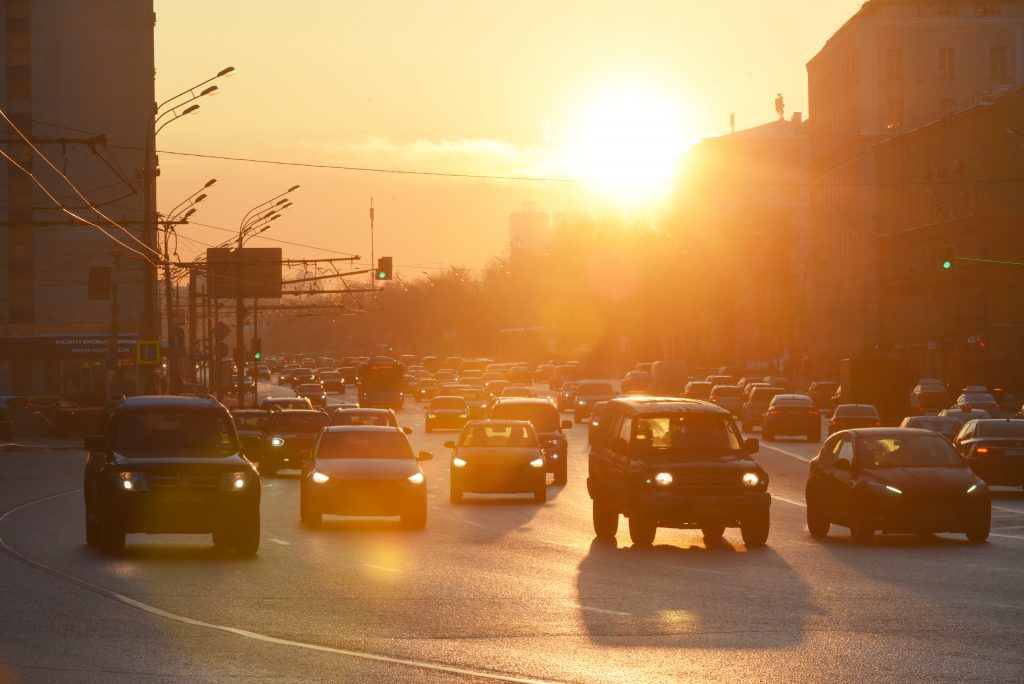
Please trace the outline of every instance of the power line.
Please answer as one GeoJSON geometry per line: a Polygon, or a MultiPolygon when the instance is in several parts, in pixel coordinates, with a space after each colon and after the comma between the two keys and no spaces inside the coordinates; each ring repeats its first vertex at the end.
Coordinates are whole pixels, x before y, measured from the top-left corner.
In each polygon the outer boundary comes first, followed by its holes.
{"type": "MultiPolygon", "coordinates": [[[[289,241],[265,236],[257,234],[248,239],[258,239],[316,250],[347,256],[355,256],[355,254],[322,247],[289,241]]],[[[237,233],[237,230],[198,222],[190,220],[186,225],[194,225],[227,232],[237,233]]]]}

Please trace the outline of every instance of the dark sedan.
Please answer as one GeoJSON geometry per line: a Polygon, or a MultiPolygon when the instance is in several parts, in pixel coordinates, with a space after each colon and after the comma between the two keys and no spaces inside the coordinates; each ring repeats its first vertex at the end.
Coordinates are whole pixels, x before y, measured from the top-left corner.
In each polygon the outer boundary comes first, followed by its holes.
{"type": "Polygon", "coordinates": [[[260,472],[267,476],[273,476],[282,468],[298,469],[302,467],[301,453],[312,449],[320,430],[329,425],[329,418],[324,412],[316,410],[280,410],[272,413],[264,434],[260,458],[260,472]]]}
{"type": "Polygon", "coordinates": [[[991,415],[996,415],[1000,408],[999,404],[991,394],[984,392],[965,392],[958,397],[954,407],[959,408],[978,409],[986,411],[991,415]]]}
{"type": "Polygon", "coordinates": [[[806,437],[808,441],[817,442],[821,440],[821,417],[820,413],[809,396],[794,394],[779,394],[773,398],[763,419],[762,436],[765,441],[772,441],[779,435],[793,436],[797,435],[806,437]]]}
{"type": "Polygon", "coordinates": [[[975,475],[948,441],[930,431],[898,428],[868,428],[844,431],[830,437],[812,461],[806,486],[807,526],[812,537],[825,538],[832,524],[848,527],[855,542],[870,543],[876,531],[918,533],[964,533],[973,543],[983,543],[989,536],[992,503],[986,483],[975,475]]]}
{"type": "Polygon", "coordinates": [[[964,424],[954,418],[946,416],[911,416],[904,419],[899,427],[904,428],[913,428],[930,430],[939,434],[952,442],[956,437],[964,424]]]}
{"type": "Polygon", "coordinates": [[[437,429],[462,429],[465,425],[469,418],[469,407],[465,399],[461,396],[438,396],[432,399],[427,409],[425,421],[425,432],[430,433],[437,429]]]}
{"type": "Polygon", "coordinates": [[[300,518],[307,527],[318,528],[324,514],[370,516],[400,516],[403,524],[412,529],[423,529],[427,520],[427,502],[425,476],[418,463],[433,458],[428,451],[415,456],[406,436],[398,428],[374,426],[333,426],[324,430],[313,451],[304,453],[304,470],[300,488],[300,518]]]}
{"type": "Polygon", "coordinates": [[[829,422],[829,434],[833,434],[842,430],[873,427],[881,426],[881,420],[875,407],[867,404],[840,404],[836,409],[829,422]]]}
{"type": "Polygon", "coordinates": [[[453,450],[450,468],[450,498],[453,503],[461,503],[465,492],[490,493],[532,493],[536,502],[546,502],[546,481],[545,458],[532,425],[524,421],[488,421],[472,421],[464,429],[457,443],[453,441],[446,442],[445,447],[453,450]]]}
{"type": "Polygon", "coordinates": [[[954,444],[972,470],[990,485],[1024,487],[1024,419],[982,419],[967,422],[955,439],[954,444]]]}

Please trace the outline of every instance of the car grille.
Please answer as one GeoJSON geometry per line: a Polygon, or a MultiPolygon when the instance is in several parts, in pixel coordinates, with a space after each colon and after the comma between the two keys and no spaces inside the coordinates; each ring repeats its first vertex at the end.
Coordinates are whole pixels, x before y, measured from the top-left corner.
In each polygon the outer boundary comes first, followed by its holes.
{"type": "Polygon", "coordinates": [[[724,473],[722,474],[701,474],[688,477],[683,474],[676,474],[672,487],[673,491],[684,494],[700,496],[737,493],[742,491],[742,483],[739,473],[724,473]]]}
{"type": "Polygon", "coordinates": [[[180,490],[184,489],[197,490],[210,490],[219,489],[221,482],[221,474],[204,475],[191,474],[187,475],[162,475],[147,475],[147,482],[151,490],[180,490]]]}

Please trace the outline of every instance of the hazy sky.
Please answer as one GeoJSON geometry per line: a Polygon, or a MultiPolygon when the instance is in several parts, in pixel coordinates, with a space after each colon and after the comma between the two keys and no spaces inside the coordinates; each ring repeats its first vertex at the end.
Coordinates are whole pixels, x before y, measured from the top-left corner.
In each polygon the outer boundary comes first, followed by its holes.
{"type": "MultiPolygon", "coordinates": [[[[637,177],[628,164],[664,167],[668,155],[702,137],[727,132],[730,111],[741,128],[772,120],[775,92],[784,93],[788,112],[806,111],[806,62],[860,4],[859,0],[391,0],[356,1],[340,0],[156,0],[157,94],[160,101],[231,64],[238,73],[219,82],[220,94],[203,100],[201,113],[168,126],[157,141],[159,149],[304,162],[468,173],[588,177],[592,184],[525,183],[418,177],[272,166],[161,155],[160,204],[166,210],[212,176],[220,181],[194,220],[233,229],[248,208],[298,182],[295,205],[266,236],[369,256],[368,203],[372,194],[377,208],[376,255],[392,254],[407,276],[447,264],[478,266],[507,246],[507,214],[529,201],[545,212],[619,206],[634,212],[658,206],[659,194],[625,191],[637,177]]],[[[198,226],[185,226],[180,233],[204,242],[219,242],[229,234],[198,226]]],[[[287,257],[328,256],[326,252],[284,245],[287,257]]]]}

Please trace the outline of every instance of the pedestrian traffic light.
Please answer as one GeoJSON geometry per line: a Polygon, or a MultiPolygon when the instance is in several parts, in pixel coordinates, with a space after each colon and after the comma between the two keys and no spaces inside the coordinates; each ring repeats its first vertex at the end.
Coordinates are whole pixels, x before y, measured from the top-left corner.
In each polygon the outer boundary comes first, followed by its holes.
{"type": "Polygon", "coordinates": [[[955,258],[954,250],[950,247],[948,247],[943,250],[942,256],[941,265],[944,270],[951,270],[953,266],[955,258]]]}
{"type": "Polygon", "coordinates": [[[375,280],[393,280],[393,275],[392,271],[393,267],[393,258],[389,256],[377,258],[377,267],[375,275],[375,280]]]}

